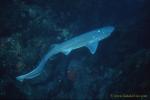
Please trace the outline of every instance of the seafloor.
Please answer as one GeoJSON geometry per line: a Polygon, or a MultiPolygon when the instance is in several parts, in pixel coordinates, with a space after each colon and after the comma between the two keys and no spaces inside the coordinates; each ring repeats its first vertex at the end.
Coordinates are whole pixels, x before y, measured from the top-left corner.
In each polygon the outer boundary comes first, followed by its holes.
{"type": "Polygon", "coordinates": [[[21,100],[115,100],[113,99],[122,100],[150,100],[150,11],[149,0],[1,0],[0,3],[0,100],[7,100],[5,99],[14,100],[16,99],[21,100]],[[50,45],[60,43],[85,32],[109,25],[114,26],[115,29],[111,36],[100,42],[96,52],[94,55],[90,54],[89,50],[83,47],[73,51],[68,55],[58,54],[50,60],[47,63],[41,75],[35,78],[22,82],[16,81],[16,76],[27,73],[36,67],[37,64],[40,60],[48,51],[48,49],[54,47],[50,45]]]}

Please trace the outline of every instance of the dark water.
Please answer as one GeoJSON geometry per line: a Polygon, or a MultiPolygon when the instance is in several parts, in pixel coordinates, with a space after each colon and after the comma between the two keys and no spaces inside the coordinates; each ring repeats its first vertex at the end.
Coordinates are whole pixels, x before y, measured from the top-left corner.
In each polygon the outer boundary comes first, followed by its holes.
{"type": "Polygon", "coordinates": [[[96,100],[127,99],[138,100],[136,99],[146,100],[150,100],[150,80],[149,76],[150,70],[150,28],[149,30],[150,22],[150,11],[149,0],[7,0],[3,1],[1,0],[0,3],[0,100],[6,99],[13,100],[17,99],[22,100],[96,100]],[[72,51],[69,55],[59,54],[52,58],[54,60],[49,60],[46,65],[42,74],[39,76],[30,80],[25,80],[24,82],[20,82],[15,79],[16,76],[27,73],[36,67],[37,64],[40,60],[47,52],[51,45],[65,41],[75,36],[91,30],[110,25],[115,27],[115,29],[111,36],[101,42],[98,47],[96,52],[93,56],[87,48],[81,48],[72,51]]]}

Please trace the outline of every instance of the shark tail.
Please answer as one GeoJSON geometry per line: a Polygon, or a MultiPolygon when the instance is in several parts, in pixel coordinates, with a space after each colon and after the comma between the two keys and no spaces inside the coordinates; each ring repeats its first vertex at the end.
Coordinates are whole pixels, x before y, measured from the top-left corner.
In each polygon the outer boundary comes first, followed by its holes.
{"type": "Polygon", "coordinates": [[[45,67],[43,66],[38,66],[37,68],[26,74],[18,76],[15,78],[19,81],[22,82],[26,79],[31,79],[35,77],[40,75],[42,71],[43,68],[41,69],[40,67],[45,67]]]}
{"type": "Polygon", "coordinates": [[[38,76],[42,73],[44,67],[49,58],[53,56],[55,53],[53,51],[49,51],[48,54],[45,55],[43,59],[42,57],[42,60],[41,60],[36,68],[30,72],[26,74],[18,76],[15,78],[19,81],[22,82],[26,79],[30,79],[34,78],[38,76]]]}

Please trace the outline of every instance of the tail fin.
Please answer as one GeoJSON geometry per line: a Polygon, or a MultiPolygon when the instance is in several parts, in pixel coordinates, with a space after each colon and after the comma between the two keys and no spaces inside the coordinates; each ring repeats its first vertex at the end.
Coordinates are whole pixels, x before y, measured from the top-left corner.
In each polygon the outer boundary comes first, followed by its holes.
{"type": "Polygon", "coordinates": [[[21,82],[23,82],[25,77],[23,76],[25,75],[21,75],[21,76],[16,77],[17,80],[21,82]]]}
{"type": "Polygon", "coordinates": [[[53,55],[57,53],[52,51],[54,50],[50,51],[52,50],[50,50],[39,63],[37,67],[35,69],[28,73],[23,75],[21,75],[15,78],[18,80],[22,82],[26,79],[31,79],[40,75],[43,70],[44,67],[49,58],[53,56],[53,55]]]}
{"type": "MultiPolygon", "coordinates": [[[[26,74],[22,75],[21,75],[15,78],[19,81],[22,82],[26,79],[31,79],[39,75],[41,74],[39,73],[41,73],[43,68],[41,69],[42,66],[38,66],[37,68],[30,72],[26,74]],[[39,70],[40,69],[42,70],[39,70]]],[[[43,65],[43,67],[44,67],[44,66],[43,65]]]]}

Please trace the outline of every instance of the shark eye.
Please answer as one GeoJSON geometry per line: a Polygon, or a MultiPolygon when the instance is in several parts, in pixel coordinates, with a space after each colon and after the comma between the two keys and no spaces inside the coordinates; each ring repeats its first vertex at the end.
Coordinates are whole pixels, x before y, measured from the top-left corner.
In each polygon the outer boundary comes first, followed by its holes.
{"type": "Polygon", "coordinates": [[[98,30],[99,33],[102,31],[98,30]]]}

